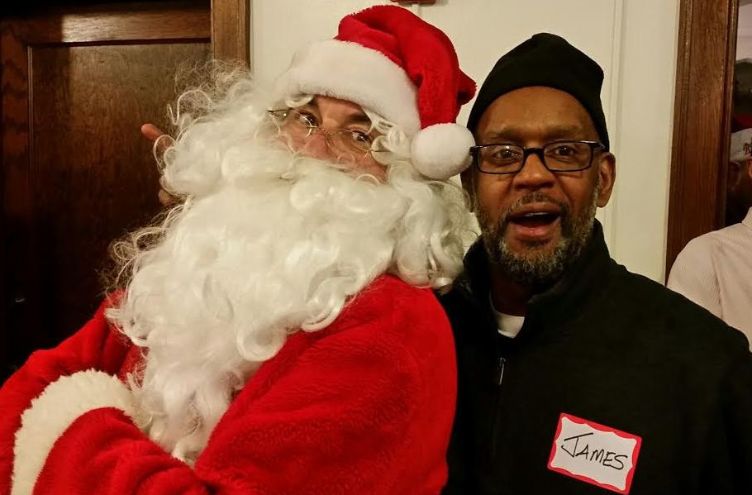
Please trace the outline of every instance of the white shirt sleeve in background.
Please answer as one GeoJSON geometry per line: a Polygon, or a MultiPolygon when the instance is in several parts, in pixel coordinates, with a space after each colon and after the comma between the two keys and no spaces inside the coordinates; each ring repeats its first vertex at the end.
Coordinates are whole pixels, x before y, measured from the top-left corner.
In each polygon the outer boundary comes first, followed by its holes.
{"type": "Polygon", "coordinates": [[[694,302],[704,307],[733,327],[745,333],[748,339],[752,342],[752,207],[743,222],[704,235],[692,240],[678,256],[670,272],[667,285],[671,289],[682,294],[694,302]]]}

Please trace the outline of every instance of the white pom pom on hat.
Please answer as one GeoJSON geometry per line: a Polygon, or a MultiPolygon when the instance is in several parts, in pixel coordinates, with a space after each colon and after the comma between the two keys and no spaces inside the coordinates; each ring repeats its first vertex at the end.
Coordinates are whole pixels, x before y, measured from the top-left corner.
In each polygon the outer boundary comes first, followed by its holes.
{"type": "Polygon", "coordinates": [[[445,180],[461,172],[470,164],[469,148],[475,144],[473,135],[468,129],[455,123],[431,125],[416,134],[411,144],[411,155],[414,167],[423,175],[436,179],[445,180]]]}
{"type": "Polygon", "coordinates": [[[470,163],[469,149],[474,143],[471,132],[455,123],[460,107],[474,97],[476,86],[472,79],[462,72],[452,43],[442,31],[421,19],[405,8],[385,5],[378,5],[342,18],[336,38],[311,45],[296,53],[290,68],[278,79],[274,94],[278,101],[300,94],[318,94],[342,99],[356,103],[397,124],[411,139],[412,162],[418,171],[429,178],[444,180],[463,171],[470,163]]]}

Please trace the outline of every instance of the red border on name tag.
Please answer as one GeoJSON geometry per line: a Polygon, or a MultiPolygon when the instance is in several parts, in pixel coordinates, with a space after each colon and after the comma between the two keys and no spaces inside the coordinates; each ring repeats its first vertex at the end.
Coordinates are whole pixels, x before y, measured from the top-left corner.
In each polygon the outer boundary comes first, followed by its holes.
{"type": "Polygon", "coordinates": [[[625,495],[629,493],[637,463],[637,459],[641,448],[641,437],[591,421],[587,420],[565,413],[561,413],[559,417],[547,466],[550,470],[611,491],[625,495]],[[630,470],[627,474],[625,486],[623,490],[612,485],[602,483],[587,476],[573,473],[565,469],[557,467],[553,467],[552,463],[556,453],[556,442],[560,435],[564,417],[575,423],[588,426],[601,432],[609,432],[626,439],[632,439],[636,440],[635,446],[632,452],[632,466],[630,470]]]}

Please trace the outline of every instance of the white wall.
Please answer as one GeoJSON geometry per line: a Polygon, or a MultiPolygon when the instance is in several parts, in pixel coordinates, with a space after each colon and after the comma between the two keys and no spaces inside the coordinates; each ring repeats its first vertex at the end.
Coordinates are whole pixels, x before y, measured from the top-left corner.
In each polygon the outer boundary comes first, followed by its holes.
{"type": "Polygon", "coordinates": [[[747,59],[752,59],[752,1],[748,0],[741,0],[738,15],[737,47],[736,60],[747,59]]]}
{"type": "Polygon", "coordinates": [[[612,94],[615,98],[610,107],[609,123],[616,140],[614,147],[618,158],[616,192],[609,218],[612,256],[630,269],[662,282],[664,278],[673,118],[674,94],[678,37],[679,0],[622,0],[622,13],[618,18],[621,25],[621,45],[614,68],[620,74],[613,79],[612,94]]]}
{"type": "MultiPolygon", "coordinates": [[[[617,176],[616,189],[610,205],[599,213],[613,257],[632,270],[662,282],[664,273],[671,137],[678,20],[678,0],[438,0],[435,5],[409,7],[412,11],[445,31],[454,42],[463,69],[480,84],[499,56],[537,32],[545,31],[560,34],[595,59],[604,69],[606,75],[602,97],[613,149],[617,157],[617,176]]],[[[393,2],[366,0],[252,0],[251,18],[252,22],[251,48],[253,73],[262,82],[268,82],[285,69],[294,50],[312,41],[333,37],[339,18],[348,13],[375,4],[393,2]]],[[[470,109],[467,104],[458,121],[464,122],[470,109]]]]}

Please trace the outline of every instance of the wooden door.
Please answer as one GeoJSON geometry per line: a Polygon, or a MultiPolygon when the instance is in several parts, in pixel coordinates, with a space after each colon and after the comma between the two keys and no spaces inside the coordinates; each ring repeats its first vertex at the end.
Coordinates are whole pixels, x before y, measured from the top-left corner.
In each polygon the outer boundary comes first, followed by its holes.
{"type": "Polygon", "coordinates": [[[89,6],[7,17],[0,21],[0,55],[2,59],[2,165],[0,172],[2,278],[0,282],[0,382],[35,349],[53,346],[82,325],[92,314],[102,297],[103,289],[99,274],[108,266],[108,244],[129,230],[149,221],[160,209],[157,199],[158,172],[151,154],[151,145],[140,136],[139,127],[143,122],[167,123],[167,104],[175,99],[174,75],[177,68],[206,61],[213,53],[220,58],[247,58],[247,1],[214,0],[214,23],[224,31],[212,47],[212,5],[207,1],[122,3],[105,7],[89,6]]]}

